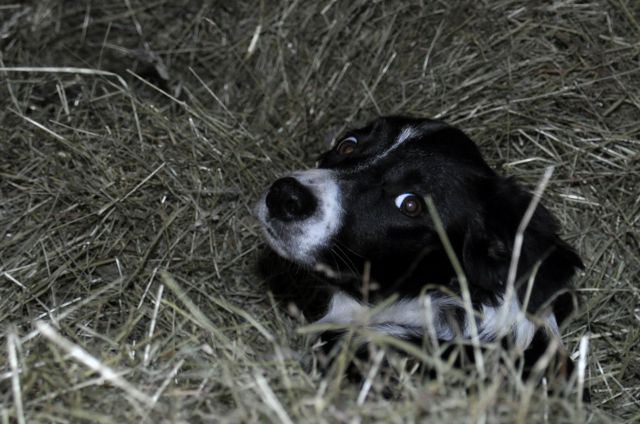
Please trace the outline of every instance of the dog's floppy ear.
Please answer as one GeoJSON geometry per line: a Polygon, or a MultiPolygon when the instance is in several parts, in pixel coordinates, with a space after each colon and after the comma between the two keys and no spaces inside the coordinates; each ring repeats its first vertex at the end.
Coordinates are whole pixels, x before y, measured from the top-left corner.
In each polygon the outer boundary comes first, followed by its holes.
{"type": "MultiPolygon", "coordinates": [[[[481,208],[472,221],[467,224],[462,250],[462,261],[466,276],[472,286],[490,293],[495,297],[501,295],[506,287],[508,271],[512,255],[515,236],[519,225],[532,199],[532,195],[524,190],[512,179],[494,177],[486,181],[478,192],[481,208]]],[[[576,269],[582,267],[582,263],[573,249],[558,237],[558,225],[549,211],[539,203],[525,231],[523,243],[517,270],[516,286],[520,299],[524,298],[530,276],[535,272],[535,279],[527,309],[534,313],[542,307],[553,303],[555,297],[566,291],[567,286],[576,269]]]]}
{"type": "Polygon", "coordinates": [[[462,261],[465,273],[469,282],[475,287],[491,293],[501,293],[507,278],[510,254],[510,245],[508,240],[503,240],[496,234],[487,229],[478,219],[468,223],[464,237],[462,253],[462,261]]]}

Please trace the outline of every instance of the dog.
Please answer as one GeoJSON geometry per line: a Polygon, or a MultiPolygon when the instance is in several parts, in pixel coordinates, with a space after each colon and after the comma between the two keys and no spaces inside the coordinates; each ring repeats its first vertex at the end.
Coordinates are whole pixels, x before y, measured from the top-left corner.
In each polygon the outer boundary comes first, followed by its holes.
{"type": "Polygon", "coordinates": [[[347,131],[335,140],[329,150],[321,155],[315,169],[294,172],[275,181],[258,200],[255,210],[269,248],[286,264],[277,270],[273,256],[263,261],[263,272],[291,276],[290,284],[272,284],[296,303],[307,319],[317,324],[351,325],[364,322],[369,330],[412,341],[421,340],[431,331],[440,342],[475,339],[481,343],[499,342],[520,349],[528,370],[540,359],[552,340],[560,341],[560,326],[575,307],[569,283],[582,262],[572,247],[558,236],[559,226],[549,210],[538,203],[526,226],[514,276],[509,279],[516,233],[534,197],[513,179],[498,175],[485,161],[475,143],[462,131],[442,121],[399,116],[377,118],[364,127],[347,131]],[[427,198],[432,202],[447,238],[438,233],[434,214],[429,211],[427,198]],[[453,253],[460,266],[457,271],[452,261],[453,253]],[[465,306],[465,289],[472,311],[465,306]]]}

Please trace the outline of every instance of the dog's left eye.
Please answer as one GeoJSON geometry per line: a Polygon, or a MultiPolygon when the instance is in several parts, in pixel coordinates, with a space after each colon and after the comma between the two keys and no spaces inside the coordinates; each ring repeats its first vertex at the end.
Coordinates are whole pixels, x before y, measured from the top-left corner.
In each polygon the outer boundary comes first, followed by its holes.
{"type": "Polygon", "coordinates": [[[357,146],[357,141],[355,137],[351,136],[344,139],[338,143],[337,148],[337,152],[342,155],[351,155],[355,150],[356,144],[357,146]]]}
{"type": "Polygon", "coordinates": [[[415,217],[421,214],[423,209],[422,205],[422,201],[420,197],[412,193],[405,193],[400,195],[395,198],[395,205],[400,211],[406,215],[411,217],[415,217]]]}

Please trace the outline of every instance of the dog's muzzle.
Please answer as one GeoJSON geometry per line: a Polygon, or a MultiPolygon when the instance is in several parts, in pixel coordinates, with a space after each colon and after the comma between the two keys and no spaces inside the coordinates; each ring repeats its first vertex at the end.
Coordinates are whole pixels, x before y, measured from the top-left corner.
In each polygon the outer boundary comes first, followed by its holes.
{"type": "Polygon", "coordinates": [[[336,176],[332,171],[324,169],[314,169],[306,171],[298,171],[275,181],[259,200],[255,210],[256,216],[260,222],[267,242],[279,255],[298,263],[312,266],[317,264],[319,253],[329,246],[341,223],[342,209],[340,205],[340,192],[336,176]]]}

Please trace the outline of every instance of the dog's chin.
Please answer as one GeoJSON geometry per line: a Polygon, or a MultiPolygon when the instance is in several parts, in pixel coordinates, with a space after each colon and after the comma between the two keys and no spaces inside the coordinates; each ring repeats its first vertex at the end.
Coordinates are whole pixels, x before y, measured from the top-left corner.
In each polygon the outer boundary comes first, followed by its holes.
{"type": "Polygon", "coordinates": [[[280,256],[285,259],[296,264],[306,268],[314,268],[318,262],[316,256],[303,251],[293,243],[283,240],[273,228],[267,223],[262,223],[262,230],[268,245],[274,251],[280,256]]]}
{"type": "Polygon", "coordinates": [[[304,269],[322,274],[329,280],[337,281],[351,278],[355,276],[351,269],[345,270],[338,269],[331,265],[326,260],[326,252],[322,253],[316,252],[303,254],[302,250],[297,248],[295,244],[284,242],[277,234],[267,223],[263,227],[263,231],[266,240],[270,248],[278,255],[284,259],[299,266],[304,269]]]}

